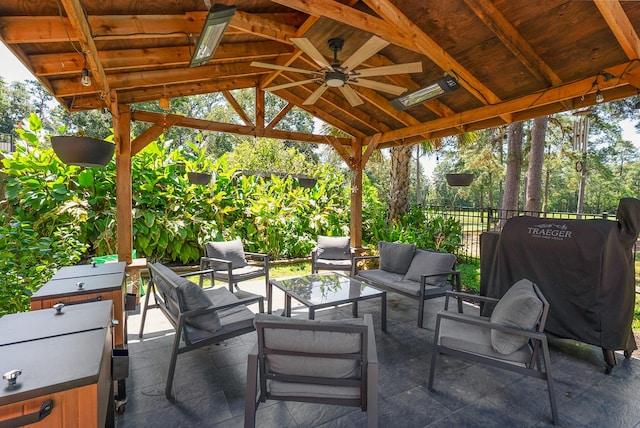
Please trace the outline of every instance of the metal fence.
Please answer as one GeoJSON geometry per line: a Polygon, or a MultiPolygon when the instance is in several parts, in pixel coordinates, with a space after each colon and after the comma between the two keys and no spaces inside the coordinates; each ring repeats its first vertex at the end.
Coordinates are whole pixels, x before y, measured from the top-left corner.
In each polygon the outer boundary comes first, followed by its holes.
{"type": "Polygon", "coordinates": [[[468,262],[479,262],[480,258],[480,235],[486,231],[500,231],[506,220],[514,216],[527,215],[543,218],[566,219],[606,219],[610,218],[615,219],[615,215],[610,215],[609,213],[591,214],[581,214],[562,212],[542,212],[518,210],[506,210],[491,208],[482,208],[429,206],[426,209],[433,214],[445,217],[451,217],[457,220],[461,223],[463,232],[463,245],[457,254],[461,261],[468,262]]]}

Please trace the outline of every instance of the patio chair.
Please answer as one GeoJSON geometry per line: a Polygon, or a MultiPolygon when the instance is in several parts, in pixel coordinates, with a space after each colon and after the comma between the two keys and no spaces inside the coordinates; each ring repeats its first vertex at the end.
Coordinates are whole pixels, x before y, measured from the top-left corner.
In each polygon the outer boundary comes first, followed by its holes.
{"type": "Polygon", "coordinates": [[[319,270],[335,270],[351,272],[354,254],[354,250],[350,246],[350,237],[318,236],[317,240],[317,244],[311,254],[312,262],[312,274],[318,273],[319,270]]]}
{"type": "MultiPolygon", "coordinates": [[[[223,287],[215,287],[202,288],[159,263],[148,264],[150,278],[143,308],[139,337],[143,337],[144,325],[148,309],[159,308],[170,322],[176,331],[171,352],[165,394],[167,399],[171,399],[172,384],[178,355],[196,349],[218,343],[230,338],[245,334],[254,330],[254,313],[246,305],[258,303],[260,313],[264,312],[264,297],[256,295],[239,298],[223,287]],[[152,293],[156,303],[149,305],[152,293]],[[180,345],[184,340],[184,346],[180,345]]],[[[209,273],[198,271],[187,275],[205,274],[209,273]]]]}
{"type": "Polygon", "coordinates": [[[246,397],[245,402],[245,428],[255,426],[256,411],[260,402],[268,400],[279,400],[318,403],[358,407],[367,412],[367,427],[378,427],[378,364],[372,318],[370,314],[365,314],[363,319],[332,321],[298,319],[258,313],[255,320],[258,342],[248,357],[246,397]]]}
{"type": "Polygon", "coordinates": [[[526,279],[522,279],[512,286],[501,299],[497,299],[457,292],[447,292],[445,299],[445,310],[437,313],[432,358],[428,386],[432,391],[436,365],[436,358],[439,353],[452,355],[526,375],[546,380],[553,422],[558,424],[558,414],[554,391],[549,350],[544,328],[550,306],[537,285],[526,279]],[[460,304],[458,312],[448,311],[448,305],[450,296],[460,301],[461,298],[483,303],[496,304],[490,317],[460,313],[460,304]],[[544,363],[540,365],[540,352],[544,363]]]}
{"type": "MultiPolygon", "coordinates": [[[[241,240],[238,238],[231,241],[226,241],[216,242],[212,241],[205,244],[205,256],[201,258],[200,266],[200,270],[210,270],[209,277],[211,281],[211,286],[215,285],[216,280],[222,281],[228,283],[229,291],[237,293],[245,293],[238,288],[238,283],[264,276],[265,280],[265,295],[268,287],[269,277],[269,258],[267,254],[263,254],[252,252],[245,252],[241,240]],[[252,260],[260,260],[261,264],[249,264],[247,259],[252,260]]],[[[199,285],[203,285],[204,276],[201,276],[199,285]]]]}

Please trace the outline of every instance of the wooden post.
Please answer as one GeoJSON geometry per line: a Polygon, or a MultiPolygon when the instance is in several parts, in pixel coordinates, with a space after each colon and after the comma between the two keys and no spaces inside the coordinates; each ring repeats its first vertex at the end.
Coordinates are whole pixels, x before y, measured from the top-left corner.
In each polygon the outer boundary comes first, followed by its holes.
{"type": "Polygon", "coordinates": [[[119,105],[115,93],[111,98],[111,113],[113,117],[114,135],[116,146],[116,198],[117,210],[116,214],[117,228],[117,246],[118,260],[123,261],[129,264],[132,262],[132,249],[133,245],[132,232],[132,195],[131,146],[130,127],[131,113],[128,105],[119,105]]]}
{"type": "Polygon", "coordinates": [[[362,144],[360,139],[354,139],[351,149],[349,160],[352,178],[350,183],[351,189],[351,200],[350,209],[351,219],[350,226],[351,246],[359,249],[362,245],[362,171],[363,167],[362,162],[362,144]]]}

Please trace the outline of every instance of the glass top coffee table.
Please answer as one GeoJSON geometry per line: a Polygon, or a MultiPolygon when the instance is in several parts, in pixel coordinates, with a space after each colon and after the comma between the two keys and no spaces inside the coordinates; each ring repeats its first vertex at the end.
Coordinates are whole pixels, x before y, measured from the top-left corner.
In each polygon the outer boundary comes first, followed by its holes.
{"type": "Polygon", "coordinates": [[[359,281],[339,273],[325,273],[321,274],[311,274],[285,279],[270,279],[267,289],[268,313],[272,312],[272,305],[273,285],[285,293],[285,301],[284,316],[291,317],[291,299],[293,298],[309,308],[309,319],[314,319],[316,310],[342,304],[351,303],[353,316],[357,318],[357,306],[359,301],[377,298],[381,298],[381,329],[386,332],[386,292],[379,290],[359,281]]]}

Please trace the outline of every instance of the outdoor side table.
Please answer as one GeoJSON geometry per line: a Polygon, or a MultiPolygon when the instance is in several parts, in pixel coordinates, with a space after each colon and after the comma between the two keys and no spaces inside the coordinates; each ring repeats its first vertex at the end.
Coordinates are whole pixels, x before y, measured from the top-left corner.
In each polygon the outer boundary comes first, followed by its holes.
{"type": "MultiPolygon", "coordinates": [[[[126,265],[125,261],[112,263],[79,265],[62,267],[52,278],[36,292],[31,296],[31,310],[50,308],[59,302],[71,305],[90,302],[109,300],[113,301],[113,313],[117,324],[114,328],[114,353],[117,357],[117,361],[122,361],[124,367],[128,367],[127,330],[127,320],[124,302],[126,291],[125,273],[126,265]]],[[[117,385],[116,409],[120,412],[124,411],[126,400],[126,386],[125,379],[128,374],[123,372],[116,377],[117,385]]]]}
{"type": "Polygon", "coordinates": [[[6,315],[0,319],[0,373],[6,374],[19,369],[15,385],[10,386],[8,380],[1,380],[4,384],[0,389],[0,426],[22,426],[41,420],[37,426],[75,428],[113,426],[113,384],[111,380],[112,332],[112,301],[103,301],[61,308],[60,314],[53,308],[37,311],[6,315]]]}
{"type": "Polygon", "coordinates": [[[93,301],[108,300],[113,301],[115,319],[119,322],[114,333],[115,347],[122,347],[126,346],[126,314],[124,310],[125,280],[126,262],[117,262],[115,263],[79,265],[63,267],[44,285],[31,296],[31,309],[36,310],[48,308],[59,302],[68,303],[81,303],[93,301]],[[81,288],[78,283],[82,283],[81,288]]]}
{"type": "Polygon", "coordinates": [[[272,312],[273,285],[285,293],[285,306],[284,316],[291,317],[291,299],[295,299],[309,308],[309,319],[314,319],[316,310],[348,303],[352,304],[352,312],[354,317],[358,317],[358,301],[381,298],[381,330],[386,332],[386,292],[375,288],[355,279],[340,273],[323,273],[306,275],[285,279],[270,279],[267,291],[268,314],[272,312]]]}

